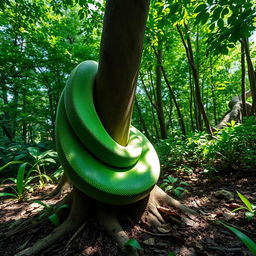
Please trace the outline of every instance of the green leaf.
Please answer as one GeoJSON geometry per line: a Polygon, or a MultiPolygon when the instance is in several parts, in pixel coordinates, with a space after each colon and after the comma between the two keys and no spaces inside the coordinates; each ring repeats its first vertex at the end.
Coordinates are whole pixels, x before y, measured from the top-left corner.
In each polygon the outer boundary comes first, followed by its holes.
{"type": "Polygon", "coordinates": [[[224,23],[223,19],[219,19],[217,22],[217,24],[219,28],[223,28],[224,27],[224,23]]]}
{"type": "Polygon", "coordinates": [[[61,209],[66,208],[70,208],[70,205],[68,204],[64,204],[62,205],[57,208],[58,210],[61,209]]]}
{"type": "Polygon", "coordinates": [[[0,172],[1,171],[10,165],[17,164],[25,163],[22,161],[12,161],[10,162],[9,162],[0,168],[0,172]]]}
{"type": "Polygon", "coordinates": [[[239,196],[242,201],[246,206],[249,211],[252,212],[253,212],[252,205],[251,204],[247,198],[237,191],[238,196],[239,196]]]}
{"type": "Polygon", "coordinates": [[[212,20],[215,21],[218,19],[219,19],[221,11],[222,11],[222,7],[218,7],[214,9],[212,16],[212,20]]]}
{"type": "Polygon", "coordinates": [[[173,176],[168,176],[168,181],[173,184],[177,182],[178,178],[172,177],[173,176]]]}
{"type": "Polygon", "coordinates": [[[228,14],[229,12],[229,10],[227,6],[226,8],[224,8],[221,14],[221,17],[224,18],[224,16],[228,14]]]}
{"type": "Polygon", "coordinates": [[[35,200],[30,203],[36,203],[41,205],[47,209],[52,208],[43,202],[39,200],[35,200]]]}
{"type": "Polygon", "coordinates": [[[126,246],[129,246],[133,247],[137,249],[142,249],[141,245],[139,243],[136,239],[130,239],[126,242],[126,246]]]}
{"type": "Polygon", "coordinates": [[[167,256],[175,256],[174,252],[169,252],[167,256]]]}
{"type": "Polygon", "coordinates": [[[215,23],[212,23],[209,28],[212,32],[213,31],[215,27],[215,23]]]}
{"type": "Polygon", "coordinates": [[[245,218],[249,221],[250,221],[254,218],[255,214],[254,212],[247,212],[249,211],[245,212],[245,218]]]}
{"type": "Polygon", "coordinates": [[[56,226],[59,226],[60,225],[60,221],[58,215],[55,213],[53,214],[48,217],[51,222],[56,226]]]}
{"type": "Polygon", "coordinates": [[[194,9],[194,13],[199,13],[203,11],[204,10],[206,10],[207,6],[206,4],[202,4],[198,6],[197,6],[195,10],[194,9]]]}
{"type": "Polygon", "coordinates": [[[202,25],[204,25],[208,20],[210,15],[208,14],[210,13],[205,13],[201,20],[202,25]]]}
{"type": "Polygon", "coordinates": [[[18,196],[12,193],[8,193],[2,192],[4,193],[0,193],[0,197],[11,196],[11,197],[15,197],[15,198],[18,196]]]}
{"type": "Polygon", "coordinates": [[[41,162],[45,162],[54,163],[55,165],[56,161],[52,158],[44,158],[46,159],[42,159],[41,162]]]}
{"type": "Polygon", "coordinates": [[[22,163],[24,164],[20,165],[17,176],[17,185],[16,183],[17,191],[18,195],[22,195],[24,191],[25,186],[24,179],[24,175],[27,163],[22,163]]]}
{"type": "Polygon", "coordinates": [[[235,228],[221,222],[221,224],[222,224],[227,228],[233,232],[244,244],[250,251],[251,252],[255,255],[256,255],[256,243],[252,240],[246,235],[240,231],[235,228]]]}
{"type": "Polygon", "coordinates": [[[40,154],[39,150],[37,148],[33,147],[28,147],[27,149],[30,155],[34,157],[35,158],[37,158],[40,154]]]}
{"type": "Polygon", "coordinates": [[[175,3],[171,5],[170,8],[170,14],[174,14],[178,11],[179,7],[179,3],[175,3]]]}
{"type": "Polygon", "coordinates": [[[236,212],[236,211],[244,209],[245,210],[247,210],[247,208],[243,207],[239,207],[233,210],[232,211],[232,212],[236,212]]]}
{"type": "Polygon", "coordinates": [[[42,153],[38,156],[38,159],[41,159],[45,157],[45,156],[56,157],[57,157],[57,152],[50,150],[48,150],[42,153]]]}

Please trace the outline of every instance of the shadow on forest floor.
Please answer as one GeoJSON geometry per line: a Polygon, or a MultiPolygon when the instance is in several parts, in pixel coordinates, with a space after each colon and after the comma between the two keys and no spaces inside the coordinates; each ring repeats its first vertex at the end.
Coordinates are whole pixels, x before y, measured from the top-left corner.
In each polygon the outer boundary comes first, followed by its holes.
{"type": "MultiPolygon", "coordinates": [[[[246,221],[242,212],[231,213],[232,209],[242,205],[241,201],[236,194],[236,190],[240,192],[244,195],[251,201],[255,203],[256,191],[255,192],[256,176],[256,170],[242,171],[238,171],[231,173],[218,174],[211,178],[207,178],[203,176],[203,170],[197,169],[190,175],[182,173],[173,175],[181,180],[189,183],[188,192],[184,197],[180,199],[186,206],[196,209],[200,212],[200,216],[190,216],[180,215],[186,222],[175,223],[170,220],[167,215],[165,216],[171,227],[169,230],[160,230],[156,233],[151,230],[142,223],[138,223],[131,229],[131,223],[123,220],[124,227],[130,236],[138,240],[143,248],[139,254],[143,256],[150,256],[154,255],[163,256],[167,256],[169,252],[173,252],[178,256],[189,256],[198,255],[213,256],[222,255],[232,256],[251,255],[239,240],[229,231],[222,226],[216,224],[216,220],[223,220],[229,223],[240,227],[242,231],[253,239],[256,237],[256,226],[254,221],[250,222],[246,221]],[[220,196],[215,193],[221,190],[228,190],[230,197],[220,196]]],[[[83,231],[67,246],[72,234],[43,251],[40,255],[71,256],[83,255],[106,256],[117,256],[122,255],[114,241],[106,235],[99,225],[91,218],[87,223],[83,231]]],[[[46,219],[38,225],[34,226],[27,231],[17,234],[7,239],[0,240],[0,255],[5,256],[9,256],[13,255],[18,251],[25,248],[46,235],[54,229],[53,225],[46,219]]],[[[4,232],[13,228],[16,220],[21,223],[27,219],[31,219],[43,208],[37,204],[30,204],[26,202],[19,203],[15,200],[2,200],[0,203],[0,231],[4,232]]],[[[50,200],[43,200],[48,204],[53,204],[60,200],[60,196],[50,200]]],[[[29,196],[37,197],[46,192],[43,190],[38,190],[29,196]]]]}

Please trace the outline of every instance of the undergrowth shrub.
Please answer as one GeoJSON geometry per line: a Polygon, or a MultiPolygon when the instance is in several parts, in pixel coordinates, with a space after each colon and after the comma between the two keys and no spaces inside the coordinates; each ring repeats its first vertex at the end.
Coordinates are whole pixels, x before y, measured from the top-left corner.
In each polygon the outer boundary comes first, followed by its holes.
{"type": "Polygon", "coordinates": [[[254,117],[250,117],[245,119],[243,124],[238,124],[232,123],[227,127],[215,132],[213,140],[209,140],[207,133],[196,133],[189,135],[184,139],[178,137],[170,138],[166,140],[162,140],[158,143],[155,146],[159,156],[162,167],[167,167],[174,171],[179,170],[187,172],[191,172],[194,167],[199,167],[204,168],[205,172],[209,172],[231,168],[234,169],[241,168],[243,169],[248,168],[252,168],[256,166],[256,121],[254,117]]]}

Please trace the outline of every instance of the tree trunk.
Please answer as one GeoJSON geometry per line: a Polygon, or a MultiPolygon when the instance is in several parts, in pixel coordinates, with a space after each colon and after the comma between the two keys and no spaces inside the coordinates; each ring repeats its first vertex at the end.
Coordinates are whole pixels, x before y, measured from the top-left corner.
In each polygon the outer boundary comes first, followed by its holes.
{"type": "MultiPolygon", "coordinates": [[[[242,122],[243,114],[243,110],[242,103],[241,98],[242,100],[242,96],[236,96],[232,98],[228,105],[230,109],[230,110],[226,112],[220,123],[214,128],[221,129],[226,126],[233,121],[240,123],[242,122]]],[[[250,103],[246,102],[246,112],[250,113],[252,106],[250,103]]],[[[248,97],[252,96],[251,91],[247,91],[245,94],[245,98],[247,99],[248,97]]]]}
{"type": "Polygon", "coordinates": [[[157,58],[156,71],[156,87],[157,107],[158,111],[157,111],[160,129],[161,135],[161,139],[166,139],[167,137],[166,125],[165,120],[163,107],[162,96],[162,90],[161,71],[162,52],[162,44],[160,41],[158,46],[157,53],[159,60],[157,58]]]}
{"type": "Polygon", "coordinates": [[[150,140],[150,136],[146,125],[141,111],[138,100],[137,100],[135,96],[135,105],[137,109],[141,124],[142,124],[142,128],[147,138],[150,140]]]}
{"type": "Polygon", "coordinates": [[[190,38],[187,32],[188,32],[188,29],[186,25],[185,24],[186,34],[186,41],[180,29],[179,25],[177,25],[177,28],[181,38],[183,44],[186,51],[186,55],[189,63],[191,67],[192,72],[195,84],[195,97],[198,108],[200,113],[202,114],[206,129],[211,139],[213,135],[210,124],[204,108],[204,106],[202,102],[200,89],[199,76],[198,71],[196,65],[194,61],[192,46],[190,38]]]}
{"type": "MultiPolygon", "coordinates": [[[[27,144],[27,120],[25,120],[25,118],[22,121],[22,135],[24,144],[27,144]]],[[[25,117],[27,115],[25,115],[26,113],[26,99],[25,90],[22,90],[22,102],[23,100],[22,107],[22,111],[25,117]]]]}
{"type": "Polygon", "coordinates": [[[243,116],[247,116],[246,105],[246,99],[245,95],[246,93],[245,76],[245,52],[243,43],[241,43],[241,94],[242,104],[242,108],[243,116]]]}
{"type": "Polygon", "coordinates": [[[126,145],[129,134],[129,130],[131,118],[138,71],[140,65],[145,27],[148,13],[149,4],[149,0],[108,0],[106,6],[104,20],[104,25],[102,35],[99,66],[95,87],[94,95],[95,105],[99,116],[105,128],[112,137],[117,142],[122,145],[126,145]]]}
{"type": "Polygon", "coordinates": [[[251,92],[252,94],[252,102],[251,115],[255,113],[256,113],[256,77],[252,62],[250,54],[249,45],[249,43],[248,38],[243,38],[242,42],[244,47],[246,57],[248,72],[249,79],[251,92]]]}
{"type": "Polygon", "coordinates": [[[166,83],[170,93],[170,95],[174,102],[177,112],[179,122],[181,129],[183,135],[186,135],[186,132],[183,118],[177,101],[176,98],[175,94],[172,87],[171,86],[168,79],[164,68],[160,58],[159,57],[157,52],[154,46],[153,45],[154,52],[158,60],[161,65],[160,64],[161,69],[165,82],[166,83]]]}

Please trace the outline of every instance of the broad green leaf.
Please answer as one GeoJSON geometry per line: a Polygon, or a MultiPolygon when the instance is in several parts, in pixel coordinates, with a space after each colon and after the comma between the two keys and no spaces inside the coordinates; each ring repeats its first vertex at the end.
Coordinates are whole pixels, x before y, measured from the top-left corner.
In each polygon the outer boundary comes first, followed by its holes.
{"type": "Polygon", "coordinates": [[[55,213],[53,214],[48,217],[51,222],[56,226],[59,226],[60,225],[60,221],[58,215],[55,213]]]}
{"type": "Polygon", "coordinates": [[[227,6],[226,8],[224,8],[221,14],[221,17],[224,18],[224,16],[228,14],[229,12],[229,10],[227,6]]]}
{"type": "Polygon", "coordinates": [[[18,196],[12,193],[8,193],[2,192],[1,194],[0,192],[0,197],[11,196],[11,197],[15,197],[15,198],[18,196]]]}
{"type": "Polygon", "coordinates": [[[169,252],[167,256],[175,256],[174,252],[169,252]]]}
{"type": "Polygon", "coordinates": [[[0,168],[0,172],[1,171],[10,165],[17,164],[25,163],[22,161],[12,161],[10,162],[9,162],[0,168]]]}
{"type": "Polygon", "coordinates": [[[24,179],[24,175],[26,168],[27,163],[22,163],[24,164],[20,165],[17,176],[17,184],[16,184],[18,195],[22,195],[24,191],[25,185],[24,179]]]}
{"type": "Polygon", "coordinates": [[[212,21],[217,21],[215,20],[219,19],[221,11],[222,11],[222,7],[218,7],[214,9],[212,16],[212,21]]]}
{"type": "Polygon", "coordinates": [[[44,158],[46,159],[42,159],[41,162],[45,162],[54,163],[55,165],[56,161],[52,158],[44,158]]]}
{"type": "Polygon", "coordinates": [[[212,23],[209,28],[211,31],[214,30],[215,27],[215,23],[212,23]]]}
{"type": "Polygon", "coordinates": [[[218,19],[217,24],[219,28],[223,28],[224,24],[224,23],[223,19],[218,19]]]}
{"type": "Polygon", "coordinates": [[[210,13],[205,13],[201,20],[202,25],[204,25],[208,20],[210,15],[208,14],[210,13]]]}
{"type": "Polygon", "coordinates": [[[197,6],[194,11],[194,13],[199,13],[203,11],[204,10],[206,10],[207,6],[206,4],[202,4],[198,6],[197,6]]]}
{"type": "Polygon", "coordinates": [[[138,249],[142,249],[141,245],[139,243],[136,239],[129,239],[126,244],[126,246],[130,246],[135,248],[138,249]]]}
{"type": "Polygon", "coordinates": [[[70,205],[68,204],[64,204],[58,207],[57,208],[57,209],[70,208],[70,205]]]}
{"type": "Polygon", "coordinates": [[[239,196],[242,201],[246,206],[250,212],[253,212],[252,206],[248,199],[240,193],[237,191],[238,196],[239,196]]]}
{"type": "Polygon", "coordinates": [[[39,150],[37,148],[33,147],[28,147],[27,149],[30,155],[34,157],[35,158],[37,158],[40,154],[39,150]]]}
{"type": "Polygon", "coordinates": [[[245,245],[250,251],[251,252],[255,255],[256,255],[256,243],[252,240],[246,235],[237,229],[226,224],[222,223],[223,225],[234,233],[245,245]]]}

